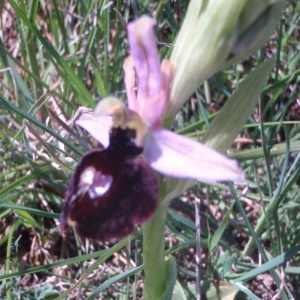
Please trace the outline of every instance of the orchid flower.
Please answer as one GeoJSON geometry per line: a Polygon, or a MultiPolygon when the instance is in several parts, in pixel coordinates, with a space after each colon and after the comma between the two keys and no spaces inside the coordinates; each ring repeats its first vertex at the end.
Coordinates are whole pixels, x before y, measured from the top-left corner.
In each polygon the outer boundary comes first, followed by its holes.
{"type": "Polygon", "coordinates": [[[169,200],[180,194],[190,185],[190,181],[181,179],[192,179],[207,182],[235,180],[244,180],[244,174],[236,162],[198,141],[176,134],[162,125],[170,126],[181,107],[199,84],[229,63],[238,60],[261,44],[273,28],[274,21],[280,13],[280,0],[268,0],[258,1],[242,0],[241,2],[216,0],[212,1],[191,0],[188,11],[176,40],[170,60],[160,61],[153,31],[155,21],[149,17],[144,16],[128,25],[128,37],[131,56],[124,61],[125,84],[127,95],[127,105],[118,99],[111,97],[101,100],[93,112],[82,114],[76,123],[87,131],[103,146],[105,150],[93,150],[83,156],[73,174],[66,195],[66,201],[61,220],[62,231],[73,224],[81,236],[101,240],[113,237],[119,237],[130,233],[134,225],[141,224],[148,220],[143,227],[143,261],[145,277],[144,286],[144,299],[171,299],[176,271],[171,259],[165,263],[165,218],[169,200]],[[261,28],[257,28],[258,21],[266,24],[261,33],[261,28]],[[166,177],[154,174],[153,169],[166,177]],[[119,172],[119,166],[125,170],[119,172]],[[82,211],[89,215],[83,216],[82,211]]]}
{"type": "Polygon", "coordinates": [[[131,55],[124,63],[125,83],[127,94],[128,108],[116,98],[111,97],[101,100],[94,112],[83,114],[76,123],[85,129],[106,148],[109,142],[109,133],[112,127],[126,127],[133,128],[136,132],[136,145],[143,148],[142,157],[154,170],[171,177],[195,179],[206,182],[232,180],[243,180],[245,176],[235,161],[227,158],[216,151],[194,140],[179,135],[162,127],[163,116],[167,113],[170,102],[170,93],[174,71],[174,67],[170,61],[166,60],[160,63],[153,30],[155,21],[148,16],[144,16],[128,25],[129,42],[131,55]]]}
{"type": "Polygon", "coordinates": [[[63,233],[73,226],[81,238],[89,238],[100,241],[104,241],[125,236],[132,232],[135,225],[141,224],[148,220],[155,212],[159,202],[158,182],[151,168],[169,177],[195,179],[208,182],[230,180],[243,180],[244,175],[237,163],[214,150],[194,140],[179,135],[162,127],[163,118],[168,109],[170,93],[174,71],[173,65],[167,59],[160,63],[153,32],[154,20],[149,17],[145,16],[128,25],[129,43],[132,56],[125,60],[124,67],[128,106],[116,98],[110,97],[103,99],[92,113],[84,113],[77,122],[103,145],[104,149],[94,149],[84,155],[79,162],[70,179],[66,194],[60,226],[63,233]],[[139,158],[141,154],[143,161],[139,158]]]}

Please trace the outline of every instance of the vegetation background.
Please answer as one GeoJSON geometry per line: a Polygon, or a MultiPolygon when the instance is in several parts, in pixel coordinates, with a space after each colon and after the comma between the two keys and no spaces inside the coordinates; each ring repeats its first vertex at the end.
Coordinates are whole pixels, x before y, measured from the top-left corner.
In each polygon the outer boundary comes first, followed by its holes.
{"type": "MultiPolygon", "coordinates": [[[[157,16],[156,34],[161,56],[167,58],[187,8],[188,1],[112,1],[2,0],[0,4],[0,196],[0,299],[142,299],[143,277],[141,229],[137,229],[131,240],[124,239],[116,243],[95,244],[89,241],[81,242],[75,235],[62,239],[57,225],[67,180],[80,156],[96,143],[72,123],[80,106],[92,108],[103,97],[113,94],[125,100],[122,64],[128,53],[126,23],[145,13],[157,16]]],[[[201,290],[204,298],[213,299],[229,297],[239,299],[246,295],[253,299],[300,299],[300,194],[299,190],[300,156],[300,97],[299,93],[300,55],[300,2],[289,0],[277,28],[267,44],[247,60],[217,74],[204,83],[184,106],[177,117],[174,129],[182,134],[201,138],[210,122],[245,76],[265,59],[275,56],[276,61],[268,83],[262,94],[257,107],[232,147],[231,156],[239,160],[247,176],[247,186],[230,187],[223,184],[208,185],[197,184],[181,197],[172,201],[167,217],[166,236],[166,256],[172,255],[177,261],[178,276],[175,288],[176,299],[196,299],[197,282],[195,206],[201,210],[201,290]],[[235,202],[243,205],[244,217],[235,202]]]]}

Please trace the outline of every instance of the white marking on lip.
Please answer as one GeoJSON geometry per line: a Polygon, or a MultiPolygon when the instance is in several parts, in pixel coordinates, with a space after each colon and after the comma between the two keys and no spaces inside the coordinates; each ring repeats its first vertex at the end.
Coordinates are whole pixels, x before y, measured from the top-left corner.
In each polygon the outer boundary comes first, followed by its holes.
{"type": "Polygon", "coordinates": [[[113,180],[113,177],[111,176],[101,175],[101,179],[100,180],[104,182],[107,182],[102,186],[96,186],[94,190],[97,195],[100,196],[107,192],[110,187],[113,180]]]}
{"type": "Polygon", "coordinates": [[[93,183],[95,175],[95,169],[92,167],[87,167],[80,176],[80,185],[91,185],[93,183]]]}
{"type": "Polygon", "coordinates": [[[79,185],[81,188],[81,193],[89,192],[88,193],[90,198],[93,199],[101,196],[105,194],[109,189],[110,188],[113,181],[113,177],[109,175],[105,175],[98,171],[93,167],[90,166],[85,169],[80,176],[79,185]]]}

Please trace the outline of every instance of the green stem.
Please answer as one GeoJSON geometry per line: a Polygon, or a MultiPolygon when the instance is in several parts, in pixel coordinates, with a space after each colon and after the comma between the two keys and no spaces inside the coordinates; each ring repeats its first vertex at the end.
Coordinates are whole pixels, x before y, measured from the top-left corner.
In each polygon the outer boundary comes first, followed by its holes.
{"type": "Polygon", "coordinates": [[[166,288],[166,274],[165,251],[165,222],[166,212],[169,204],[165,202],[161,202],[154,215],[144,226],[143,231],[143,248],[144,270],[145,275],[144,290],[144,299],[149,300],[161,300],[166,288]]]}

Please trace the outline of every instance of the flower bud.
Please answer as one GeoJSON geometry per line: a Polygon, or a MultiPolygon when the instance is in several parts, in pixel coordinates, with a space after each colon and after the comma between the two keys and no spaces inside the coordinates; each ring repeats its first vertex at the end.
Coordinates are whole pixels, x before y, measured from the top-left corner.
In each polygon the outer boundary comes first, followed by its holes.
{"type": "Polygon", "coordinates": [[[171,101],[166,118],[169,125],[185,101],[202,82],[227,65],[245,58],[266,41],[274,29],[282,10],[284,1],[278,0],[238,0],[240,1],[230,0],[226,1],[220,0],[211,0],[207,1],[191,0],[183,24],[175,42],[174,48],[170,59],[175,68],[175,72],[171,90],[171,101]]]}

